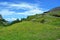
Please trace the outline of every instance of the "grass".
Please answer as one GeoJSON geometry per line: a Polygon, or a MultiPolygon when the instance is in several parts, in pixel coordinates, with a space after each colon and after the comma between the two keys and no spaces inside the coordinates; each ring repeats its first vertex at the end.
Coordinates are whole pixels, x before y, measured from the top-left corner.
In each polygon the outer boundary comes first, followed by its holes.
{"type": "Polygon", "coordinates": [[[36,23],[29,21],[24,21],[20,23],[17,23],[8,27],[1,28],[0,31],[0,40],[56,40],[60,38],[60,27],[58,26],[51,25],[39,23],[35,22],[36,23]]]}

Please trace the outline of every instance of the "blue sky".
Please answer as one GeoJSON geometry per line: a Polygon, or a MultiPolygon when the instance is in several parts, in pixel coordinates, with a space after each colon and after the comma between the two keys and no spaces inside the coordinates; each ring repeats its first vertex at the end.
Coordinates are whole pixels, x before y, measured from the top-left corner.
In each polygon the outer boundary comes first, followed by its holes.
{"type": "Polygon", "coordinates": [[[9,21],[12,21],[18,19],[16,18],[22,19],[20,18],[25,18],[30,15],[33,15],[43,13],[45,11],[52,9],[52,8],[60,6],[60,0],[0,0],[0,13],[3,17],[5,19],[9,21]]]}

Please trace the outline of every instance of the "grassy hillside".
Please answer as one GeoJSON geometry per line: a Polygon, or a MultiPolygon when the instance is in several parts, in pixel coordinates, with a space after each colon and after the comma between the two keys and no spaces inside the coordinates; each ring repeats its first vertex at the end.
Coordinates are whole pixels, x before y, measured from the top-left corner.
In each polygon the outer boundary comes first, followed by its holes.
{"type": "MultiPolygon", "coordinates": [[[[56,40],[60,39],[60,19],[59,15],[60,17],[60,12],[58,11],[52,11],[54,12],[50,11],[49,12],[45,12],[42,14],[38,14],[30,16],[29,16],[25,19],[20,20],[23,22],[18,22],[18,20],[16,24],[16,21],[14,21],[15,23],[12,25],[5,27],[7,26],[3,27],[5,26],[0,26],[0,40],[56,40]],[[55,13],[56,13],[56,14],[55,15],[55,13]]],[[[54,10],[55,10],[55,9],[54,8],[54,10]]]]}
{"type": "Polygon", "coordinates": [[[60,27],[59,26],[55,26],[46,24],[43,24],[35,22],[36,23],[29,21],[23,21],[25,22],[17,23],[15,24],[8,27],[7,27],[0,29],[0,40],[56,40],[60,38],[60,27]]]}
{"type": "Polygon", "coordinates": [[[30,16],[27,17],[27,21],[30,21],[35,22],[48,24],[58,26],[60,26],[60,7],[55,7],[57,8],[54,8],[47,12],[45,12],[42,14],[38,14],[30,16]]]}
{"type": "MultiPolygon", "coordinates": [[[[33,16],[29,16],[27,19],[27,21],[29,21],[41,23],[48,24],[56,26],[60,26],[60,17],[56,17],[51,15],[49,15],[49,13],[44,14],[46,15],[42,15],[38,14],[33,16]]],[[[51,14],[52,14],[52,13],[51,12],[51,14]]]]}

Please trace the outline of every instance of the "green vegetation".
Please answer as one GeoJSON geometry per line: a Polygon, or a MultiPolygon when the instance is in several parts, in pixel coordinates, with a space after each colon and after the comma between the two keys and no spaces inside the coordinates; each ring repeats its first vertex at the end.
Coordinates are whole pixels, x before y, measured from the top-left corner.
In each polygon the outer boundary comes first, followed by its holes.
{"type": "MultiPolygon", "coordinates": [[[[13,25],[6,24],[8,25],[10,26],[5,27],[0,25],[0,40],[56,40],[60,39],[60,15],[59,17],[60,13],[59,11],[57,12],[58,11],[51,12],[53,11],[47,11],[49,12],[45,12],[42,14],[38,14],[30,16],[29,15],[26,19],[24,18],[20,20],[18,19],[12,22],[13,25]],[[54,14],[55,13],[57,14],[54,14]]],[[[3,23],[0,22],[2,25],[3,23]]],[[[4,20],[3,22],[5,22],[4,20]]],[[[55,10],[55,9],[54,8],[54,10],[55,10]]],[[[6,23],[7,23],[7,22],[6,21],[6,23]]]]}

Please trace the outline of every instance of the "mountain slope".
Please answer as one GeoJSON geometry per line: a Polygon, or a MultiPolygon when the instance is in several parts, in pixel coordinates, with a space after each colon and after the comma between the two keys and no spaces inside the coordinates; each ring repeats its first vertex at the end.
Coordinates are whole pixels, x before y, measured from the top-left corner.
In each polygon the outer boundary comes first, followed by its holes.
{"type": "Polygon", "coordinates": [[[54,25],[60,26],[60,9],[59,11],[60,7],[55,7],[57,8],[54,8],[47,12],[45,12],[42,14],[35,14],[37,15],[27,17],[27,20],[30,21],[36,22],[49,24],[54,25]]]}
{"type": "Polygon", "coordinates": [[[60,7],[57,7],[52,9],[48,12],[52,15],[56,15],[60,17],[60,7]]]}
{"type": "MultiPolygon", "coordinates": [[[[43,14],[38,14],[30,16],[27,17],[27,19],[23,19],[22,22],[19,22],[14,24],[7,27],[1,28],[0,31],[0,40],[56,40],[60,39],[60,17],[59,17],[53,14],[57,13],[59,16],[59,12],[60,10],[56,11],[51,12],[53,11],[44,12],[43,14]]],[[[55,10],[55,9],[54,8],[54,10],[55,10]]]]}
{"type": "Polygon", "coordinates": [[[0,17],[0,26],[4,26],[8,25],[8,21],[7,21],[4,19],[3,18],[1,14],[0,17]]]}
{"type": "Polygon", "coordinates": [[[60,27],[55,26],[46,24],[36,23],[29,21],[23,21],[25,22],[17,23],[9,27],[4,28],[0,29],[0,40],[56,40],[60,38],[60,27]]]}

